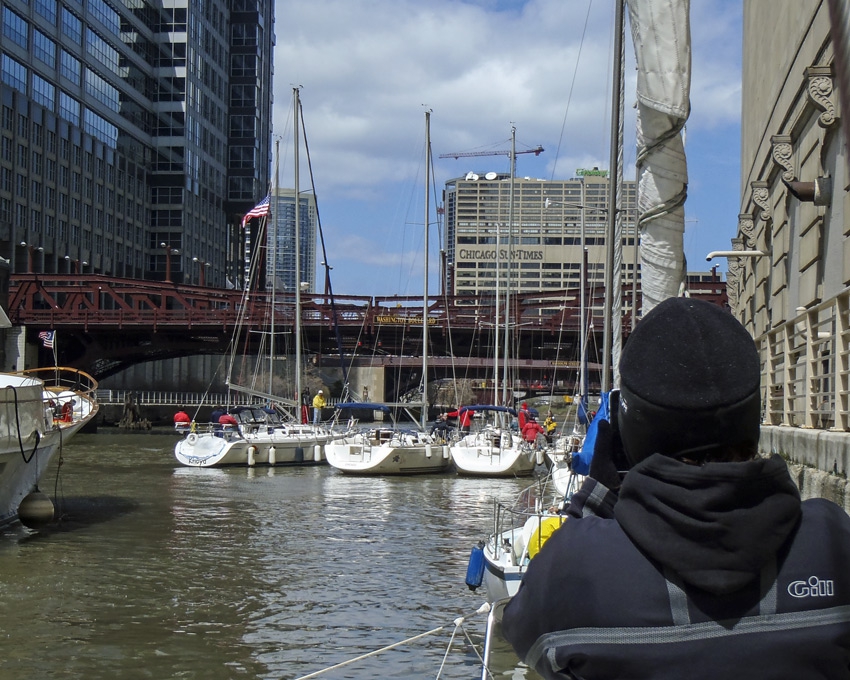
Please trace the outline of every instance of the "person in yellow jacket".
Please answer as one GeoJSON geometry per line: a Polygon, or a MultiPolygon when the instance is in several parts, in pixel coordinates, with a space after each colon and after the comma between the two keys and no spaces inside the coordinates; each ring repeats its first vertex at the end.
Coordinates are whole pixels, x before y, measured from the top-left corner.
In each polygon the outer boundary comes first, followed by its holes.
{"type": "Polygon", "coordinates": [[[316,425],[320,423],[322,414],[322,410],[326,405],[326,401],[323,394],[323,390],[320,389],[314,397],[312,403],[314,411],[313,416],[313,424],[316,425]]]}
{"type": "Polygon", "coordinates": [[[546,431],[546,435],[547,439],[551,442],[553,436],[557,428],[557,423],[554,418],[552,413],[549,412],[543,424],[546,431]]]}

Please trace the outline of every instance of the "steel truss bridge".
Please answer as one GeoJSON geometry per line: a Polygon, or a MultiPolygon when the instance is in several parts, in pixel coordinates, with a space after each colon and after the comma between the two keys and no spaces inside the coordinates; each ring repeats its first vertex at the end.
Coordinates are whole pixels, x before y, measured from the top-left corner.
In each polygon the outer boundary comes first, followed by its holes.
{"type": "MultiPolygon", "coordinates": [[[[89,274],[11,274],[7,312],[13,324],[27,326],[27,342],[37,343],[40,330],[57,330],[58,363],[86,370],[99,379],[115,374],[132,364],[189,355],[225,353],[237,328],[266,329],[273,309],[276,327],[291,334],[295,324],[295,294],[241,291],[89,274]]],[[[301,293],[302,350],[316,363],[340,364],[340,347],[350,366],[358,362],[421,365],[423,296],[371,296],[301,293]]],[[[510,322],[520,338],[511,354],[518,369],[529,372],[554,371],[554,367],[574,364],[578,353],[581,302],[578,288],[512,295],[510,322]]],[[[430,364],[437,370],[460,361],[467,367],[491,366],[496,305],[493,295],[466,296],[432,295],[426,306],[430,364]]],[[[602,348],[604,291],[597,289],[589,293],[585,302],[591,324],[589,346],[602,348]]],[[[692,286],[691,295],[722,304],[726,301],[725,283],[719,280],[692,286]]],[[[623,329],[630,329],[631,291],[625,291],[623,329]]],[[[257,343],[260,334],[254,334],[241,342],[257,343]]]]}

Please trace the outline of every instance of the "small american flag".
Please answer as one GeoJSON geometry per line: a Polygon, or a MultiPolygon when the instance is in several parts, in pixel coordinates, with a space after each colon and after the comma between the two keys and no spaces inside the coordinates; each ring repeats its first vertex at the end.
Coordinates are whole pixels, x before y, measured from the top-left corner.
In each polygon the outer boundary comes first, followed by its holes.
{"type": "Polygon", "coordinates": [[[270,197],[268,194],[264,199],[253,208],[243,217],[242,224],[243,228],[251,218],[268,216],[270,212],[270,197]]]}
{"type": "Polygon", "coordinates": [[[55,336],[55,331],[41,331],[38,336],[42,341],[44,347],[49,348],[53,348],[54,344],[55,336]]]}

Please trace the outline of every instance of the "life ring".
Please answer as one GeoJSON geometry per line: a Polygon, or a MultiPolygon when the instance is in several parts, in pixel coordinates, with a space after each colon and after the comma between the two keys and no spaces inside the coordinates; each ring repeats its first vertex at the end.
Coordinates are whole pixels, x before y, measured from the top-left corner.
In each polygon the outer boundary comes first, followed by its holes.
{"type": "Polygon", "coordinates": [[[187,437],[187,443],[191,445],[195,445],[198,439],[198,435],[195,433],[190,433],[187,437]]]}

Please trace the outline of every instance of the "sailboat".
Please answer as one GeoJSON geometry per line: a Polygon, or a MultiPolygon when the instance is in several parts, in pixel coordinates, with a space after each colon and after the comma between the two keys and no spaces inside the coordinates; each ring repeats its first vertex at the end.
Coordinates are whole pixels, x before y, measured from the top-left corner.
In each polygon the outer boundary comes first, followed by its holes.
{"type": "MultiPolygon", "coordinates": [[[[236,383],[228,376],[228,389],[248,394],[258,400],[255,405],[232,410],[235,424],[222,426],[214,422],[201,432],[196,425],[190,428],[190,432],[175,445],[175,458],[183,465],[193,467],[304,465],[324,463],[324,446],[338,436],[328,428],[301,422],[301,366],[300,329],[301,313],[300,286],[295,290],[295,401],[272,394],[271,379],[273,375],[274,345],[275,279],[271,284],[271,311],[272,325],[269,337],[269,388],[265,391],[236,383]],[[291,407],[295,412],[286,420],[286,412],[279,408],[272,408],[271,403],[291,407]]],[[[300,243],[299,124],[301,120],[299,89],[293,87],[295,168],[294,199],[295,271],[296,282],[300,280],[300,243]]],[[[277,233],[270,239],[273,254],[277,251],[277,233]]],[[[266,266],[258,256],[253,263],[255,268],[266,266]]],[[[268,220],[271,201],[270,196],[264,219],[268,220]]],[[[230,365],[231,373],[237,357],[232,355],[230,365]]],[[[244,294],[249,295],[250,284],[244,294]]]]}
{"type": "Polygon", "coordinates": [[[408,409],[412,403],[395,404],[349,402],[336,405],[337,411],[341,414],[357,409],[369,409],[380,412],[391,421],[390,427],[363,428],[327,444],[325,450],[328,464],[346,474],[376,475],[406,475],[443,472],[449,468],[451,462],[446,444],[425,431],[428,409],[428,237],[430,214],[429,192],[431,151],[430,146],[430,111],[426,111],[425,188],[425,246],[424,289],[422,323],[423,345],[422,393],[419,429],[401,429],[393,416],[393,408],[401,407],[408,409]]]}
{"type": "MultiPolygon", "coordinates": [[[[499,358],[503,352],[503,368],[501,404],[467,406],[460,411],[474,410],[481,425],[449,446],[451,457],[459,474],[494,477],[529,476],[537,464],[543,463],[543,451],[534,445],[524,441],[519,430],[512,427],[512,423],[519,415],[516,409],[508,405],[508,393],[510,350],[509,334],[510,306],[510,261],[506,269],[508,276],[505,297],[505,308],[504,345],[500,346],[499,340],[500,334],[500,277],[497,269],[496,284],[494,378],[498,398],[499,358]]],[[[515,137],[516,129],[512,126],[511,167],[507,244],[511,244],[511,233],[513,226],[513,218],[516,145],[515,137]]]]}

